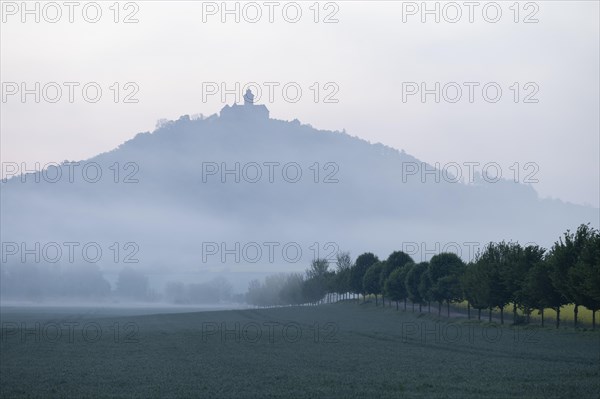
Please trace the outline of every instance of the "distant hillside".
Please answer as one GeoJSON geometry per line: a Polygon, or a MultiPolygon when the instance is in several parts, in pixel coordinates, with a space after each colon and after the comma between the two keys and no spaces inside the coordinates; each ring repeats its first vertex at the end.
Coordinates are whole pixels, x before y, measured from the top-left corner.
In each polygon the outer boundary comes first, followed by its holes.
{"type": "Polygon", "coordinates": [[[52,184],[41,175],[27,175],[25,184],[19,175],[1,184],[2,242],[98,242],[105,251],[99,266],[113,273],[124,265],[111,259],[113,251],[105,250],[113,243],[135,242],[139,247],[137,267],[157,277],[166,274],[194,276],[211,272],[241,276],[242,280],[256,272],[303,270],[313,255],[313,242],[321,248],[320,257],[332,251],[331,242],[355,255],[368,250],[385,256],[407,243],[425,243],[426,249],[433,249],[435,244],[460,243],[507,239],[550,245],[565,229],[589,222],[598,223],[598,209],[539,199],[533,187],[504,180],[491,184],[481,179],[472,184],[454,183],[429,177],[424,184],[418,175],[402,177],[407,164],[422,166],[421,161],[405,153],[381,144],[373,144],[345,133],[319,130],[299,122],[269,119],[267,110],[254,105],[227,107],[221,115],[192,120],[187,116],[165,123],[152,133],[140,133],[114,150],[80,162],[80,167],[71,167],[73,182],[69,181],[69,165],[62,164],[62,178],[52,184]],[[231,254],[222,263],[219,254],[209,256],[203,261],[203,242],[225,243],[228,249],[255,241],[265,251],[254,264],[245,261],[254,255],[243,256],[238,264],[231,254]],[[298,243],[302,250],[303,258],[295,263],[283,258],[280,249],[288,242],[298,243]],[[280,242],[271,261],[264,242],[280,242]],[[87,182],[82,176],[82,165],[88,165],[87,182]],[[239,162],[239,184],[233,171],[239,162]],[[92,184],[99,167],[103,176],[92,184]],[[303,174],[296,183],[298,170],[303,174]],[[221,176],[223,168],[231,172],[221,176]]]}

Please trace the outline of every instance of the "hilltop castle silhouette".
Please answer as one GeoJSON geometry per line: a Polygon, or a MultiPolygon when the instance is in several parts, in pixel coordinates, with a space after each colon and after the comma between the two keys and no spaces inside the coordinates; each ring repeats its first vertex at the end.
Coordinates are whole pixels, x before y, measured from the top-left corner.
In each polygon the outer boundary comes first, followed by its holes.
{"type": "Polygon", "coordinates": [[[254,100],[255,96],[249,88],[244,95],[244,103],[242,106],[235,103],[231,106],[227,105],[220,110],[220,118],[232,120],[269,120],[269,111],[265,105],[255,105],[254,100]]]}

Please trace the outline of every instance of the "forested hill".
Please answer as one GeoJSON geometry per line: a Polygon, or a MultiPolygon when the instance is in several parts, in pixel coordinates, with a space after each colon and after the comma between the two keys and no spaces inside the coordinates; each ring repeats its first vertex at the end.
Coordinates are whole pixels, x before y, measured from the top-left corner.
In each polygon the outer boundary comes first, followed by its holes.
{"type": "MultiPolygon", "coordinates": [[[[297,120],[287,121],[230,112],[226,115],[195,119],[184,116],[176,121],[165,122],[153,132],[141,133],[113,150],[75,164],[62,163],[60,178],[56,179],[57,167],[50,167],[46,172],[15,177],[2,184],[2,240],[11,242],[88,241],[110,243],[134,242],[139,244],[139,267],[146,267],[154,273],[203,270],[250,273],[257,271],[304,269],[314,252],[308,249],[316,242],[323,251],[327,242],[356,254],[368,250],[384,255],[403,247],[404,243],[423,243],[430,248],[438,243],[484,242],[503,239],[537,243],[547,247],[563,232],[582,223],[598,223],[598,209],[538,198],[533,187],[504,179],[493,183],[479,176],[473,184],[455,182],[448,173],[420,175],[421,168],[434,168],[404,152],[339,132],[318,130],[297,120]],[[252,242],[299,243],[304,250],[301,262],[267,261],[266,253],[253,264],[228,257],[224,265],[219,255],[204,261],[202,245],[207,242],[224,243],[230,246],[252,242]]],[[[105,261],[100,267],[113,268],[114,264],[105,261]]]]}

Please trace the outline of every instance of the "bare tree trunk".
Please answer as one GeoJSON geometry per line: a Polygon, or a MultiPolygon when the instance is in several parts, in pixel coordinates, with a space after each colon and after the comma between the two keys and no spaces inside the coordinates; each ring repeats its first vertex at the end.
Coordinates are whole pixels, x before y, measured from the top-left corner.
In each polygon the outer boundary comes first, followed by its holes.
{"type": "Polygon", "coordinates": [[[422,311],[422,303],[419,303],[419,313],[423,312],[422,311]]]}
{"type": "Polygon", "coordinates": [[[541,314],[541,326],[544,327],[544,309],[542,309],[540,310],[541,314]]]}
{"type": "Polygon", "coordinates": [[[592,330],[595,330],[596,324],[596,310],[593,310],[592,313],[592,330]]]}
{"type": "Polygon", "coordinates": [[[395,301],[396,305],[396,310],[397,312],[399,307],[398,306],[398,301],[395,301]]]}
{"type": "Polygon", "coordinates": [[[578,321],[578,304],[575,304],[574,309],[574,327],[577,327],[578,321]]]}
{"type": "Polygon", "coordinates": [[[449,319],[450,315],[450,302],[449,300],[445,301],[447,302],[447,316],[449,319]]]}
{"type": "Polygon", "coordinates": [[[469,321],[471,318],[471,314],[470,309],[471,311],[470,303],[471,302],[467,301],[467,305],[468,317],[469,321]]]}
{"type": "Polygon", "coordinates": [[[408,299],[404,298],[404,311],[406,311],[407,307],[407,300],[408,299]]]}
{"type": "Polygon", "coordinates": [[[376,306],[378,306],[378,296],[379,295],[375,294],[376,302],[376,306]]]}
{"type": "Polygon", "coordinates": [[[481,308],[478,308],[478,320],[481,320],[481,308]]]}
{"type": "Polygon", "coordinates": [[[504,324],[504,320],[503,313],[504,307],[502,307],[504,306],[500,307],[500,314],[501,320],[501,324],[504,324]]]}
{"type": "Polygon", "coordinates": [[[557,307],[556,310],[556,328],[558,329],[560,325],[560,307],[557,307]]]}

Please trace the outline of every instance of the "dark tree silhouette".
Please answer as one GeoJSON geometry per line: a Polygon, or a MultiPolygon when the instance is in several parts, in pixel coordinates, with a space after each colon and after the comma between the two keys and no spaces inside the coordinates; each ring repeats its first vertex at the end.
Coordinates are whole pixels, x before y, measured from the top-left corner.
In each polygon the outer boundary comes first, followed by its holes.
{"type": "Polygon", "coordinates": [[[470,319],[470,306],[478,310],[478,320],[481,320],[481,310],[490,307],[489,302],[489,287],[486,283],[488,276],[486,275],[487,271],[481,263],[469,263],[466,267],[461,279],[461,284],[463,289],[463,293],[468,302],[469,310],[468,315],[470,319]]]}
{"type": "Polygon", "coordinates": [[[586,302],[585,293],[580,290],[581,286],[580,279],[582,278],[578,272],[573,272],[573,270],[580,260],[582,253],[587,242],[593,240],[595,230],[586,225],[582,224],[578,228],[576,232],[572,233],[568,230],[564,234],[553,246],[550,251],[548,260],[552,267],[551,278],[554,285],[558,291],[564,298],[566,304],[570,303],[574,304],[574,325],[577,326],[578,320],[578,307],[586,302]]]}
{"type": "Polygon", "coordinates": [[[450,312],[449,308],[450,302],[461,300],[462,295],[462,291],[460,283],[460,277],[463,271],[464,264],[460,258],[454,253],[442,253],[433,256],[429,263],[428,270],[432,285],[431,290],[432,298],[438,302],[438,314],[441,314],[441,304],[446,300],[448,316],[450,312]]]}
{"type": "Polygon", "coordinates": [[[427,302],[428,308],[428,312],[431,313],[431,302],[433,299],[431,291],[432,285],[431,278],[429,272],[429,262],[424,262],[426,268],[422,274],[420,279],[418,288],[420,296],[427,302]]]}
{"type": "Polygon", "coordinates": [[[364,276],[363,281],[363,292],[367,294],[374,294],[376,301],[376,307],[378,304],[378,296],[381,292],[380,277],[383,266],[382,262],[376,262],[368,268],[364,276]]]}
{"type": "Polygon", "coordinates": [[[504,309],[511,299],[512,294],[507,287],[503,267],[506,263],[503,256],[503,244],[489,243],[481,254],[478,254],[475,261],[484,271],[485,280],[481,282],[486,285],[488,296],[487,301],[489,312],[489,322],[491,318],[492,309],[496,307],[500,309],[501,324],[504,322],[504,309]]]}
{"type": "Polygon", "coordinates": [[[363,293],[363,298],[365,292],[363,282],[364,276],[368,268],[375,263],[379,261],[378,256],[368,252],[364,253],[357,258],[354,265],[351,269],[350,276],[350,284],[352,291],[359,295],[363,293]]]}
{"type": "Polygon", "coordinates": [[[384,286],[384,291],[389,295],[390,299],[396,302],[396,309],[398,309],[398,301],[404,300],[404,308],[406,311],[406,300],[408,297],[408,293],[406,283],[406,277],[408,273],[414,265],[413,263],[409,263],[395,269],[388,277],[385,281],[384,286]]]}
{"type": "Polygon", "coordinates": [[[411,267],[406,276],[406,281],[405,281],[408,297],[413,304],[418,303],[419,307],[419,312],[421,312],[423,303],[426,301],[420,290],[420,285],[423,274],[427,272],[428,263],[422,262],[411,267]]]}
{"type": "MultiPolygon", "coordinates": [[[[388,257],[384,264],[381,275],[380,280],[380,284],[382,288],[382,293],[385,294],[384,286],[387,279],[393,271],[403,267],[409,263],[413,263],[413,259],[407,254],[402,251],[393,251],[388,257]]],[[[383,303],[385,307],[385,297],[383,297],[383,303]]]]}
{"type": "Polygon", "coordinates": [[[560,308],[564,303],[564,299],[554,286],[550,277],[551,268],[544,259],[533,266],[529,271],[524,281],[523,288],[523,295],[522,299],[524,304],[529,307],[534,309],[538,309],[540,313],[542,326],[544,326],[544,309],[549,308],[555,309],[557,312],[556,327],[559,328],[559,316],[560,308]]]}
{"type": "Polygon", "coordinates": [[[596,323],[596,311],[600,310],[600,235],[598,230],[590,229],[587,233],[583,244],[579,252],[578,260],[574,266],[569,271],[569,280],[572,290],[578,293],[578,299],[582,305],[592,311],[592,328],[595,329],[596,323]]]}

